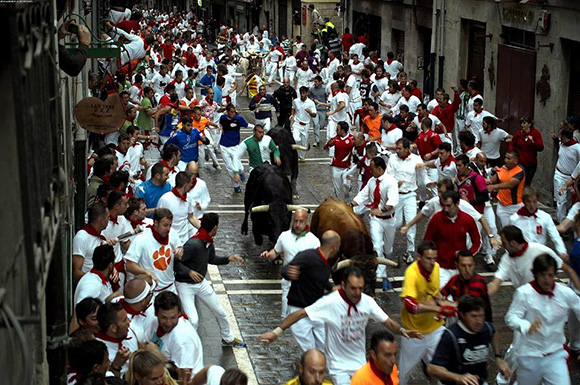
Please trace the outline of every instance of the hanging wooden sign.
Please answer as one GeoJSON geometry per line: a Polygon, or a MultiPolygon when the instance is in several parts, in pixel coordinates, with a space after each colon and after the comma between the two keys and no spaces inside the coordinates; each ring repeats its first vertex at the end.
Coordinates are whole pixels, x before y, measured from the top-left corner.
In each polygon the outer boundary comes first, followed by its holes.
{"type": "Polygon", "coordinates": [[[126,116],[122,101],[118,94],[114,93],[109,95],[105,101],[95,97],[84,98],[75,106],[74,113],[75,118],[78,124],[85,129],[91,132],[99,134],[105,134],[117,131],[122,127],[126,116]]]}

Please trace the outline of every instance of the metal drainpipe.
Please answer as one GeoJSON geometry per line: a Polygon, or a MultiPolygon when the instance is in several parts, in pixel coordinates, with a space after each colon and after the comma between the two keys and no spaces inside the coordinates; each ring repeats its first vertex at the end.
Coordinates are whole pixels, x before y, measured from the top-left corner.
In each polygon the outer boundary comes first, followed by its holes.
{"type": "Polygon", "coordinates": [[[430,55],[429,68],[429,83],[427,88],[427,92],[424,93],[424,97],[428,95],[430,96],[434,94],[434,72],[435,63],[437,55],[436,51],[436,47],[437,39],[436,41],[437,21],[437,0],[433,0],[432,7],[432,30],[430,55]]]}
{"type": "Polygon", "coordinates": [[[441,0],[441,9],[439,23],[439,37],[440,41],[439,50],[439,62],[438,87],[443,88],[444,65],[445,57],[445,47],[444,43],[445,31],[445,0],[441,0]]]}

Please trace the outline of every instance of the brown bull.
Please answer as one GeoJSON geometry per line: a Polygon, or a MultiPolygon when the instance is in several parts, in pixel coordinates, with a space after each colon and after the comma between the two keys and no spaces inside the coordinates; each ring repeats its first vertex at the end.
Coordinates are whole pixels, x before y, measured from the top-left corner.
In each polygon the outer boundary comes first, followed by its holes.
{"type": "Polygon", "coordinates": [[[346,260],[352,260],[355,266],[361,267],[365,280],[365,293],[370,295],[374,294],[374,286],[376,279],[376,268],[378,263],[389,263],[383,258],[378,259],[374,251],[370,235],[364,222],[355,214],[350,206],[343,202],[329,197],[317,208],[313,215],[310,226],[312,233],[321,238],[323,233],[329,230],[334,230],[341,236],[341,246],[339,255],[337,259],[337,263],[333,269],[333,280],[337,283],[341,282],[342,274],[342,269],[350,265],[346,260]]]}

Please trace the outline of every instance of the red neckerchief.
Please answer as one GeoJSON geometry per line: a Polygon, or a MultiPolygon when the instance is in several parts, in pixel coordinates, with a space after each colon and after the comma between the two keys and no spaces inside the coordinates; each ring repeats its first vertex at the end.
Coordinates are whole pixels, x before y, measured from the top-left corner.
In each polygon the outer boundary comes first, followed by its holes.
{"type": "Polygon", "coordinates": [[[342,89],[337,89],[339,90],[334,90],[332,91],[332,95],[333,97],[337,95],[339,93],[345,93],[347,92],[342,89]]]}
{"type": "Polygon", "coordinates": [[[112,222],[116,225],[120,224],[118,222],[118,217],[114,217],[110,215],[109,216],[109,220],[112,222]]]}
{"type": "Polygon", "coordinates": [[[553,292],[555,288],[555,284],[554,282],[550,291],[547,291],[545,290],[534,280],[530,282],[531,285],[539,294],[548,296],[550,298],[554,297],[554,292],[553,292]]]}
{"type": "Polygon", "coordinates": [[[323,254],[320,249],[320,247],[316,249],[319,254],[320,257],[324,265],[326,266],[328,265],[328,261],[326,257],[323,254]]]}
{"type": "MultiPolygon", "coordinates": [[[[410,101],[408,100],[414,95],[410,94],[409,97],[405,97],[403,96],[406,101],[410,101]]],[[[420,119],[419,122],[421,122],[422,118],[420,116],[416,116],[420,119]]]]}
{"type": "Polygon", "coordinates": [[[561,143],[565,146],[571,146],[578,143],[576,140],[572,139],[565,143],[561,143]]]}
{"type": "Polygon", "coordinates": [[[411,151],[408,151],[406,156],[402,157],[399,156],[400,159],[404,161],[405,160],[411,155],[411,151]]]}
{"type": "Polygon", "coordinates": [[[213,103],[214,102],[213,99],[210,98],[206,96],[206,98],[205,99],[209,106],[211,106],[213,103]]]}
{"type": "Polygon", "coordinates": [[[169,236],[163,237],[152,227],[154,226],[149,226],[151,229],[152,234],[156,241],[161,244],[164,245],[168,245],[169,240],[169,236]]]}
{"type": "Polygon", "coordinates": [[[197,175],[195,178],[194,176],[194,179],[192,183],[191,189],[189,190],[192,190],[196,186],[198,179],[197,175]]]}
{"type": "Polygon", "coordinates": [[[117,343],[118,345],[118,349],[120,349],[124,346],[122,345],[123,341],[132,339],[132,337],[127,337],[124,339],[120,339],[112,337],[100,331],[96,333],[95,332],[95,337],[102,340],[110,342],[117,343]]]}
{"type": "Polygon", "coordinates": [[[105,276],[100,272],[94,268],[90,270],[90,272],[98,276],[101,280],[103,284],[104,285],[105,285],[109,282],[109,278],[105,276]]]}
{"type": "Polygon", "coordinates": [[[473,91],[472,95],[471,93],[471,98],[473,98],[478,95],[479,95],[479,91],[475,90],[477,91],[473,91]]]}
{"type": "Polygon", "coordinates": [[[393,130],[397,128],[398,127],[394,124],[391,124],[386,130],[385,132],[388,133],[393,130]]]}
{"type": "Polygon", "coordinates": [[[384,73],[383,75],[379,76],[375,74],[375,81],[378,80],[379,80],[385,77],[384,73]]]}
{"type": "Polygon", "coordinates": [[[484,130],[484,133],[488,135],[492,135],[490,134],[496,129],[494,128],[490,130],[484,130]]]}
{"type": "Polygon", "coordinates": [[[467,147],[464,152],[464,154],[465,154],[475,148],[475,146],[469,146],[471,147],[467,147]]]}
{"type": "Polygon", "coordinates": [[[390,65],[394,60],[395,59],[387,59],[387,64],[390,65]]]}
{"type": "Polygon", "coordinates": [[[145,225],[144,221],[140,220],[142,221],[138,221],[131,219],[129,219],[132,227],[134,229],[138,228],[136,227],[140,225],[145,225]]]}
{"type": "Polygon", "coordinates": [[[177,187],[174,187],[171,191],[174,195],[180,199],[185,202],[187,201],[187,192],[184,194],[183,195],[178,191],[177,187]]]}
{"type": "Polygon", "coordinates": [[[533,213],[530,213],[528,209],[524,206],[522,206],[517,212],[518,215],[526,217],[532,217],[537,218],[537,214],[536,216],[537,211],[533,213]]]}
{"type": "Polygon", "coordinates": [[[351,309],[354,309],[358,314],[358,310],[355,304],[352,303],[348,298],[345,292],[341,286],[338,291],[341,298],[348,304],[348,308],[347,315],[349,318],[350,316],[351,309]]]}
{"type": "Polygon", "coordinates": [[[451,162],[454,162],[455,160],[455,158],[450,154],[446,160],[447,161],[442,162],[441,165],[441,170],[443,170],[446,166],[450,166],[451,162]]]}
{"type": "Polygon", "coordinates": [[[431,282],[431,273],[426,270],[418,260],[417,264],[419,269],[420,274],[425,278],[427,282],[431,282]]]}
{"type": "Polygon", "coordinates": [[[142,89],[141,85],[140,85],[136,83],[135,83],[132,85],[136,87],[140,90],[139,91],[138,95],[141,96],[142,96],[142,91],[143,93],[142,89]]]}
{"type": "Polygon", "coordinates": [[[213,239],[207,231],[207,230],[201,227],[200,227],[197,233],[189,239],[198,239],[204,241],[208,243],[213,243],[213,239]]]}
{"type": "Polygon", "coordinates": [[[159,162],[162,164],[163,164],[169,168],[170,172],[175,172],[175,168],[170,166],[169,165],[167,161],[162,160],[162,161],[159,162]]]}
{"type": "Polygon", "coordinates": [[[101,239],[102,240],[106,240],[106,238],[97,231],[91,224],[87,224],[82,230],[95,237],[97,237],[101,239]]]}
{"type": "Polygon", "coordinates": [[[475,118],[480,114],[483,112],[483,108],[479,108],[481,109],[478,111],[474,110],[474,118],[475,118]]]}
{"type": "Polygon", "coordinates": [[[384,385],[393,385],[393,383],[390,375],[386,375],[377,367],[372,358],[373,357],[369,357],[369,362],[371,370],[375,375],[376,376],[384,382],[384,385]]]}
{"type": "Polygon", "coordinates": [[[512,253],[509,254],[510,256],[516,258],[522,256],[527,250],[529,245],[528,242],[525,242],[521,250],[512,254],[512,253]]]}
{"type": "Polygon", "coordinates": [[[123,299],[119,300],[118,302],[121,304],[128,314],[130,314],[134,316],[141,315],[145,316],[145,313],[143,312],[137,311],[132,308],[131,305],[126,302],[123,297],[123,299]]]}
{"type": "Polygon", "coordinates": [[[99,176],[103,181],[105,184],[110,184],[110,177],[105,175],[102,176],[99,176]]]}
{"type": "Polygon", "coordinates": [[[380,204],[381,197],[380,190],[380,179],[376,177],[376,183],[375,188],[373,192],[373,201],[370,205],[364,205],[372,209],[378,209],[378,208],[380,204]]]}
{"type": "Polygon", "coordinates": [[[255,95],[256,101],[259,102],[260,102],[261,98],[262,100],[262,95],[259,93],[255,95]]]}

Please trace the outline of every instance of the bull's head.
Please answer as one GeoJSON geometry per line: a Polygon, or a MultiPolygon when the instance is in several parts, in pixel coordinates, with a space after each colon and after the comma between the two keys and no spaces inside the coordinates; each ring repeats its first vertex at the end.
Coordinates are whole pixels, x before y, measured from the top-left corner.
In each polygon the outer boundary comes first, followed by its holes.
{"type": "MultiPolygon", "coordinates": [[[[266,222],[261,225],[268,229],[268,235],[271,242],[275,243],[281,233],[290,227],[291,212],[298,209],[305,209],[298,205],[287,204],[278,200],[267,205],[254,206],[251,210],[252,214],[258,213],[262,213],[266,214],[260,218],[266,222]]],[[[308,208],[304,210],[310,211],[308,208]]]]}

